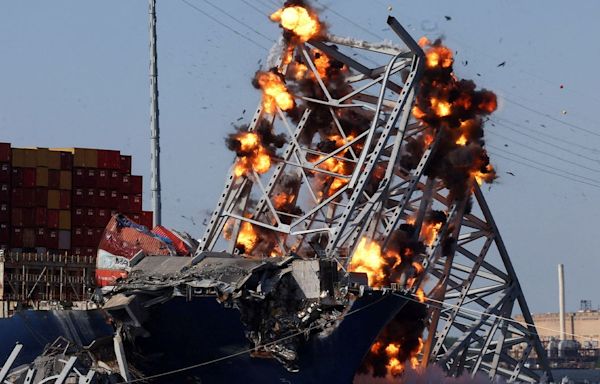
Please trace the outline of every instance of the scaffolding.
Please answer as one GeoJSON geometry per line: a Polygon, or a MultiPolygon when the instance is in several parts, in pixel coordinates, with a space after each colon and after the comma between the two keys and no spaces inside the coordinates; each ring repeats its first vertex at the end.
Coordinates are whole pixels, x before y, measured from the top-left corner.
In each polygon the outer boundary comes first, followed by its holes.
{"type": "Polygon", "coordinates": [[[42,305],[54,302],[58,303],[83,302],[89,299],[94,286],[95,256],[86,256],[63,254],[39,253],[8,252],[0,257],[0,299],[2,303],[0,314],[6,316],[18,305],[38,308],[42,305]]]}

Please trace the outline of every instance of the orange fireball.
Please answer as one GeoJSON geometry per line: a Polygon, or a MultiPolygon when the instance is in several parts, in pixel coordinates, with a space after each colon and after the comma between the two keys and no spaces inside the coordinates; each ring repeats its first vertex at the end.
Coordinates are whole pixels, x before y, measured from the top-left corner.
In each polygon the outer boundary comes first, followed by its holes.
{"type": "Polygon", "coordinates": [[[270,71],[268,72],[257,72],[257,82],[263,93],[262,105],[267,113],[274,113],[277,109],[277,107],[285,111],[292,109],[295,105],[294,98],[288,90],[282,78],[279,74],[270,71]]]}
{"type": "Polygon", "coordinates": [[[321,26],[317,16],[313,14],[306,8],[301,6],[296,5],[282,8],[271,14],[270,18],[272,21],[279,22],[282,27],[287,30],[292,32],[296,36],[300,42],[304,42],[318,35],[321,30],[321,26]]]}

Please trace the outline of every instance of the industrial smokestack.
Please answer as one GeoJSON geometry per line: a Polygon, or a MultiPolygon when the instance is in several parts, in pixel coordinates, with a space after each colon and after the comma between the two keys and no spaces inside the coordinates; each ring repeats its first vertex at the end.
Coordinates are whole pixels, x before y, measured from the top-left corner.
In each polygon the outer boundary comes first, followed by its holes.
{"type": "Polygon", "coordinates": [[[565,309],[565,300],[564,277],[564,268],[563,264],[558,264],[558,272],[559,294],[559,310],[560,332],[560,340],[566,340],[566,332],[565,309]]]}
{"type": "Polygon", "coordinates": [[[159,130],[159,121],[157,63],[156,32],[156,0],[149,0],[149,23],[150,45],[150,82],[151,104],[150,118],[151,138],[151,189],[152,199],[153,221],[154,226],[161,224],[161,196],[160,173],[160,153],[159,130]]]}

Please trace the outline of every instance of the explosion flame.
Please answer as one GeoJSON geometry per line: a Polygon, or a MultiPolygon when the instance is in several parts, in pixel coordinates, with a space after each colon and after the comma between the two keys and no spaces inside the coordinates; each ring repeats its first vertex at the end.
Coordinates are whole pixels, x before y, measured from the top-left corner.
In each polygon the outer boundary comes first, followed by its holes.
{"type": "Polygon", "coordinates": [[[276,71],[263,72],[259,71],[256,75],[256,82],[262,91],[262,105],[266,112],[272,114],[276,112],[277,107],[284,111],[288,111],[295,107],[294,97],[289,92],[284,82],[282,75],[276,71]]]}
{"type": "Polygon", "coordinates": [[[322,30],[321,24],[316,14],[306,6],[301,4],[302,5],[293,5],[285,6],[272,14],[271,13],[270,19],[275,22],[279,22],[281,27],[292,33],[298,42],[305,42],[319,35],[322,30]]]}

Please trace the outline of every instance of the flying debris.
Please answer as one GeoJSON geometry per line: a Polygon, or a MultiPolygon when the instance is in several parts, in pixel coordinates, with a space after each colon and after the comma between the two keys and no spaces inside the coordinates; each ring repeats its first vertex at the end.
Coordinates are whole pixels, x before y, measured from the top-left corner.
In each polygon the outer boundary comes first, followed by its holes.
{"type": "Polygon", "coordinates": [[[452,19],[452,17],[450,16],[444,16],[447,21],[453,20],[452,19]]]}
{"type": "Polygon", "coordinates": [[[506,65],[506,61],[504,61],[500,63],[496,66],[498,67],[502,67],[506,65]]]}

